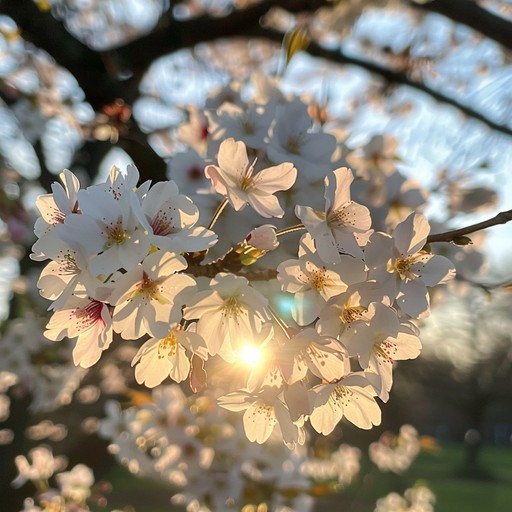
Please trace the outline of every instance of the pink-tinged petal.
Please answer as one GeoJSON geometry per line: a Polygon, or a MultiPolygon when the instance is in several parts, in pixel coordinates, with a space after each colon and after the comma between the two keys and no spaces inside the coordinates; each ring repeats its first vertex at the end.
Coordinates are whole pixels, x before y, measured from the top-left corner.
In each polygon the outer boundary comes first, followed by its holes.
{"type": "Polygon", "coordinates": [[[146,269],[148,274],[155,279],[162,276],[170,276],[170,275],[185,269],[187,266],[186,260],[181,256],[174,253],[170,253],[166,251],[158,251],[152,254],[151,254],[144,259],[143,268],[146,269]]]}
{"type": "Polygon", "coordinates": [[[176,382],[181,382],[187,379],[189,375],[191,367],[190,362],[188,358],[185,350],[182,346],[178,344],[176,353],[171,359],[172,365],[169,374],[170,378],[176,382]]]}
{"type": "Polygon", "coordinates": [[[342,167],[333,171],[333,177],[328,175],[325,179],[325,192],[324,196],[326,201],[325,210],[326,214],[330,211],[339,209],[351,200],[350,191],[350,187],[354,179],[352,171],[346,167],[342,167]]]}
{"type": "Polygon", "coordinates": [[[429,296],[426,288],[422,281],[418,280],[407,280],[405,281],[401,281],[398,295],[396,299],[396,302],[401,311],[413,318],[423,318],[429,314],[429,296]]]}
{"type": "Polygon", "coordinates": [[[212,165],[210,165],[205,168],[205,176],[211,180],[214,190],[221,195],[226,196],[227,194],[227,190],[225,181],[219,171],[221,170],[217,167],[212,165]]]}
{"type": "Polygon", "coordinates": [[[393,239],[388,234],[377,232],[370,237],[369,243],[365,246],[364,251],[365,261],[370,270],[384,267],[385,270],[387,263],[393,256],[393,246],[394,248],[393,239]]]}
{"type": "Polygon", "coordinates": [[[261,444],[268,440],[277,422],[274,407],[258,400],[248,408],[244,414],[243,419],[244,428],[249,441],[261,444]]]}
{"type": "Polygon", "coordinates": [[[245,144],[241,141],[235,141],[232,137],[222,142],[219,149],[217,159],[222,173],[228,175],[231,179],[235,180],[249,167],[249,161],[247,155],[247,150],[245,144]]]}
{"type": "Polygon", "coordinates": [[[390,339],[389,342],[395,344],[395,352],[390,356],[395,360],[401,360],[414,359],[418,357],[421,351],[422,347],[420,339],[406,326],[402,326],[395,340],[390,339]]]}
{"type": "Polygon", "coordinates": [[[252,187],[257,191],[267,194],[272,194],[278,191],[290,189],[295,182],[297,175],[297,170],[292,163],[287,162],[276,166],[264,169],[255,175],[252,187]]]}
{"type": "Polygon", "coordinates": [[[371,227],[372,221],[370,213],[367,207],[355,202],[350,202],[338,209],[332,209],[330,213],[327,216],[327,220],[329,227],[335,231],[346,231],[356,233],[366,233],[371,227]]]}
{"type": "Polygon", "coordinates": [[[289,412],[285,405],[284,405],[278,399],[274,405],[274,412],[279,426],[281,431],[284,442],[290,449],[294,447],[296,443],[300,444],[299,435],[299,428],[292,420],[289,412]]]}
{"type": "Polygon", "coordinates": [[[455,277],[455,268],[452,262],[443,256],[437,255],[433,255],[427,262],[423,264],[421,269],[418,273],[420,277],[426,286],[435,286],[435,285],[447,282],[455,277]]]}
{"type": "Polygon", "coordinates": [[[323,392],[318,394],[317,397],[324,395],[326,391],[328,393],[327,400],[323,403],[315,403],[313,410],[309,418],[311,424],[317,432],[324,435],[328,435],[332,432],[343,416],[343,410],[337,406],[335,401],[330,397],[336,393],[332,385],[327,385],[325,386],[319,386],[319,388],[324,388],[324,390],[320,389],[318,390],[323,392]]]}
{"type": "Polygon", "coordinates": [[[299,325],[303,326],[312,323],[318,316],[326,301],[313,289],[309,289],[304,292],[297,292],[294,297],[294,304],[291,311],[294,319],[299,325]]]}
{"type": "Polygon", "coordinates": [[[275,196],[271,195],[261,195],[257,193],[251,193],[247,198],[250,205],[257,213],[266,218],[276,217],[277,218],[283,218],[284,212],[281,207],[278,200],[275,196]]]}
{"type": "Polygon", "coordinates": [[[117,307],[116,305],[113,316],[113,327],[115,331],[119,333],[123,339],[137,339],[147,334],[145,313],[145,309],[139,300],[121,302],[117,307]]]}
{"type": "Polygon", "coordinates": [[[302,222],[308,230],[312,230],[311,233],[314,237],[314,230],[320,226],[325,224],[325,216],[323,212],[317,211],[310,207],[306,206],[297,205],[295,208],[295,214],[302,222]]]}
{"type": "Polygon", "coordinates": [[[283,394],[285,402],[288,408],[288,413],[291,420],[296,422],[302,416],[306,416],[310,414],[312,409],[312,405],[310,401],[311,397],[303,381],[300,381],[286,387],[283,394]]]}
{"type": "Polygon", "coordinates": [[[359,260],[363,260],[364,256],[364,253],[361,247],[360,247],[354,234],[349,232],[342,232],[335,230],[333,231],[334,237],[338,253],[349,255],[359,260]]]}
{"type": "Polygon", "coordinates": [[[418,252],[424,247],[427,238],[430,232],[430,226],[427,220],[422,214],[412,213],[402,223],[398,224],[393,233],[393,237],[395,241],[395,246],[400,254],[414,254],[418,252]]]}
{"type": "Polygon", "coordinates": [[[168,357],[159,357],[159,353],[158,348],[160,344],[161,340],[157,339],[151,339],[142,346],[132,364],[132,366],[137,362],[135,369],[135,376],[136,380],[139,384],[143,384],[150,388],[155,387],[163,382],[168,377],[172,365],[168,357]],[[144,352],[140,357],[139,355],[142,349],[144,352]],[[136,362],[137,356],[141,358],[136,362]]]}
{"type": "Polygon", "coordinates": [[[184,318],[191,320],[196,320],[201,318],[205,314],[212,311],[220,310],[224,302],[221,296],[215,291],[203,291],[197,293],[193,298],[189,304],[184,310],[184,318]]]}
{"type": "Polygon", "coordinates": [[[227,186],[227,197],[230,203],[237,212],[244,208],[248,201],[248,194],[242,191],[237,187],[227,186]]]}
{"type": "Polygon", "coordinates": [[[218,398],[218,405],[230,411],[234,412],[238,412],[243,411],[249,408],[254,401],[257,395],[253,395],[244,390],[239,390],[227,394],[218,398]]]}
{"type": "Polygon", "coordinates": [[[99,321],[95,327],[91,329],[86,333],[82,334],[78,338],[72,354],[74,364],[83,368],[88,368],[92,366],[100,359],[102,352],[108,348],[112,340],[112,330],[110,326],[110,317],[108,327],[103,324],[104,320],[100,323],[99,321]]]}
{"type": "Polygon", "coordinates": [[[349,421],[358,427],[366,430],[370,429],[375,425],[379,425],[381,421],[381,411],[373,396],[369,392],[364,389],[355,387],[346,387],[347,392],[348,394],[344,397],[346,401],[343,407],[344,416],[349,421]]]}

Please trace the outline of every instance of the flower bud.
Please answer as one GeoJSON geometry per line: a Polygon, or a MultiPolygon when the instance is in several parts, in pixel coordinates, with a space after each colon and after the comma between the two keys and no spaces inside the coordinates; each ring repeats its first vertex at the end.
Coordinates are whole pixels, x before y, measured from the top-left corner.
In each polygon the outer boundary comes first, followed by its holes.
{"type": "Polygon", "coordinates": [[[266,224],[258,227],[254,229],[250,232],[246,238],[246,242],[251,245],[251,246],[261,250],[268,251],[276,249],[279,244],[275,233],[276,229],[273,225],[266,224]]]}

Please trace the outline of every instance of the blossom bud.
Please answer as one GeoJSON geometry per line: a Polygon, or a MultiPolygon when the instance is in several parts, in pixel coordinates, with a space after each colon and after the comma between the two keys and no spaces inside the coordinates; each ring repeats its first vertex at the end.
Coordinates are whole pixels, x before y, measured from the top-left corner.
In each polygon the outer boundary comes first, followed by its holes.
{"type": "Polygon", "coordinates": [[[275,233],[276,229],[273,225],[266,224],[258,227],[254,229],[250,232],[246,238],[246,242],[251,245],[251,246],[261,250],[268,251],[276,249],[279,244],[275,233]]]}

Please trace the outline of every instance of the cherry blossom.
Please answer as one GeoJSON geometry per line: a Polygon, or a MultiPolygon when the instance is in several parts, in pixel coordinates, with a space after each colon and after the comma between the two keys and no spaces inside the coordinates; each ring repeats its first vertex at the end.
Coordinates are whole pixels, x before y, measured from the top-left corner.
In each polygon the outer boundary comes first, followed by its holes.
{"type": "Polygon", "coordinates": [[[215,233],[203,227],[195,226],[199,218],[199,210],[188,197],[180,194],[174,181],[158,182],[147,192],[142,201],[141,208],[145,218],[141,221],[146,227],[148,234],[148,239],[151,244],[160,249],[165,249],[177,253],[185,252],[202,251],[212,246],[217,240],[215,233]]]}
{"type": "Polygon", "coordinates": [[[300,331],[284,343],[280,348],[280,353],[278,361],[278,366],[286,383],[291,385],[305,378],[308,371],[319,378],[329,382],[337,380],[349,373],[350,366],[347,352],[341,344],[332,338],[319,335],[313,328],[307,328],[300,331]]]}
{"type": "Polygon", "coordinates": [[[317,432],[327,435],[333,431],[335,427],[343,417],[358,427],[364,429],[370,429],[374,425],[380,424],[381,418],[381,411],[374,398],[376,392],[365,375],[361,373],[354,373],[336,382],[317,385],[310,391],[313,395],[314,408],[309,418],[310,423],[317,432]]]}
{"type": "Polygon", "coordinates": [[[207,348],[205,342],[197,333],[184,331],[175,323],[163,339],[151,338],[142,345],[132,361],[132,366],[135,366],[135,378],[139,384],[144,384],[148,387],[154,387],[162,383],[165,378],[169,377],[176,382],[180,382],[188,378],[191,369],[190,356],[186,353],[196,354],[203,359],[207,359],[207,348]]]}
{"type": "Polygon", "coordinates": [[[243,390],[233,392],[223,396],[218,401],[220,406],[231,411],[238,411],[245,410],[243,418],[244,429],[249,440],[260,444],[266,442],[277,424],[280,428],[284,443],[291,447],[305,442],[305,432],[303,426],[303,421],[292,421],[288,408],[284,402],[281,390],[273,387],[262,388],[259,393],[253,393],[243,390]]]}
{"type": "Polygon", "coordinates": [[[283,290],[294,294],[294,306],[292,310],[292,316],[299,325],[308,325],[316,319],[327,300],[345,291],[349,285],[364,281],[366,277],[365,264],[361,261],[347,255],[340,256],[337,264],[328,264],[321,260],[315,250],[312,237],[308,233],[301,238],[298,255],[300,260],[287,260],[279,264],[277,276],[283,290]]]}
{"type": "Polygon", "coordinates": [[[184,319],[197,321],[197,333],[206,340],[210,354],[214,355],[218,353],[227,361],[233,361],[236,357],[236,351],[245,340],[251,340],[254,333],[261,332],[263,323],[268,320],[269,316],[267,310],[268,300],[256,290],[250,286],[246,278],[220,272],[210,283],[210,290],[198,292],[187,304],[183,313],[184,319]]]}
{"type": "Polygon", "coordinates": [[[412,213],[406,220],[396,226],[392,236],[380,232],[374,233],[370,238],[370,242],[365,249],[365,261],[370,269],[369,278],[374,279],[381,284],[383,290],[397,305],[401,311],[414,318],[418,318],[426,316],[429,310],[429,299],[427,287],[448,282],[455,274],[454,265],[445,257],[428,253],[424,249],[430,229],[427,219],[422,214],[412,213]]]}
{"type": "Polygon", "coordinates": [[[298,168],[301,185],[305,184],[324,176],[331,166],[331,159],[336,148],[336,138],[330,134],[312,131],[312,120],[308,113],[308,107],[300,98],[295,99],[280,105],[277,109],[275,121],[271,129],[271,135],[267,150],[267,154],[271,161],[277,162],[290,161],[298,168]]]}
{"type": "Polygon", "coordinates": [[[148,252],[149,248],[149,241],[144,228],[139,221],[135,212],[138,204],[138,200],[133,192],[129,192],[117,198],[100,187],[91,187],[79,191],[78,198],[82,214],[67,217],[64,223],[58,226],[57,233],[59,237],[71,246],[81,251],[89,260],[89,270],[94,275],[108,275],[121,268],[129,269],[141,261],[148,252]]]}
{"type": "Polygon", "coordinates": [[[49,340],[60,341],[65,337],[72,338],[77,338],[73,353],[73,363],[85,368],[91,367],[100,359],[102,352],[108,348],[112,341],[112,321],[109,309],[106,304],[94,299],[71,296],[53,315],[47,325],[45,335],[49,340]]]}
{"type": "Polygon", "coordinates": [[[145,258],[141,264],[136,266],[123,275],[115,276],[112,283],[114,290],[109,301],[115,307],[113,315],[113,326],[115,331],[120,333],[124,339],[137,339],[146,334],[164,338],[168,333],[170,323],[179,321],[181,317],[181,308],[196,288],[195,280],[189,276],[176,273],[187,267],[186,261],[180,256],[170,252],[156,251],[145,258]]]}
{"type": "Polygon", "coordinates": [[[264,217],[281,217],[285,214],[280,206],[278,200],[273,194],[281,190],[288,190],[295,182],[297,172],[292,163],[285,163],[264,169],[253,175],[255,162],[250,164],[244,143],[231,138],[223,141],[220,146],[217,158],[219,166],[209,165],[205,170],[206,176],[211,180],[216,192],[227,197],[230,203],[236,211],[241,210],[248,203],[256,212],[264,217]]]}
{"type": "Polygon", "coordinates": [[[351,170],[345,167],[333,170],[333,179],[329,176],[325,178],[325,209],[323,213],[307,206],[296,206],[295,212],[315,241],[315,246],[322,261],[334,263],[339,262],[341,254],[346,254],[363,259],[363,254],[360,246],[365,245],[370,234],[371,220],[368,208],[350,200],[350,186],[354,178],[351,170]]]}
{"type": "Polygon", "coordinates": [[[77,198],[77,194],[80,187],[80,183],[77,177],[70,171],[66,169],[59,175],[62,185],[56,181],[52,186],[52,194],[44,194],[37,197],[36,205],[41,215],[35,222],[34,232],[39,239],[34,245],[32,249],[32,253],[30,257],[34,260],[39,261],[48,259],[41,244],[52,232],[55,226],[64,222],[65,218],[77,212],[78,205],[77,198]]]}

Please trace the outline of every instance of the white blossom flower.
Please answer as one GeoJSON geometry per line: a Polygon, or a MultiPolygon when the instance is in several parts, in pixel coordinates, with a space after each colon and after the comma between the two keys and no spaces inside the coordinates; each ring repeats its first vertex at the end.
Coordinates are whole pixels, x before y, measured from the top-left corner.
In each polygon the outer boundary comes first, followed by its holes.
{"type": "Polygon", "coordinates": [[[301,238],[299,249],[299,260],[287,260],[279,264],[277,276],[283,290],[294,294],[294,305],[292,309],[292,316],[299,325],[307,325],[316,319],[327,300],[345,291],[349,285],[366,280],[365,266],[362,261],[347,255],[339,256],[338,263],[326,263],[320,259],[316,252],[311,235],[307,234],[301,238]]]}
{"type": "Polygon", "coordinates": [[[157,182],[152,186],[142,200],[141,208],[145,218],[141,220],[147,228],[149,242],[156,247],[177,253],[186,252],[202,251],[212,246],[217,241],[217,235],[204,227],[195,226],[199,218],[199,210],[188,197],[180,194],[174,181],[157,182]]]}
{"type": "Polygon", "coordinates": [[[88,189],[79,191],[78,198],[82,215],[67,216],[64,224],[59,224],[56,231],[59,237],[71,246],[89,257],[89,270],[94,275],[108,275],[121,268],[130,269],[138,263],[147,255],[149,248],[149,241],[144,228],[139,221],[135,212],[139,205],[139,201],[134,192],[128,192],[117,198],[110,193],[98,187],[89,187],[88,189]]]}
{"type": "Polygon", "coordinates": [[[330,434],[338,423],[344,417],[356,426],[363,429],[369,429],[381,422],[381,411],[375,400],[375,391],[366,376],[360,373],[354,373],[336,382],[317,385],[309,391],[314,395],[312,399],[314,407],[309,419],[311,424],[316,431],[324,435],[330,434]]]}
{"type": "Polygon", "coordinates": [[[245,390],[241,390],[230,393],[219,398],[218,402],[220,406],[234,412],[245,410],[243,421],[245,431],[249,441],[261,444],[268,440],[277,423],[282,433],[283,440],[287,446],[292,447],[296,444],[305,444],[305,433],[302,420],[292,421],[289,410],[283,400],[281,389],[273,387],[265,387],[258,393],[251,393],[245,390]]]}
{"type": "Polygon", "coordinates": [[[281,217],[285,214],[280,206],[278,199],[274,196],[275,192],[291,188],[296,178],[297,172],[292,163],[285,163],[264,169],[253,175],[255,165],[249,163],[245,143],[230,138],[221,143],[217,158],[219,166],[209,165],[205,170],[206,176],[211,180],[216,192],[227,197],[230,203],[236,211],[242,210],[247,203],[258,213],[264,217],[281,217]]]}
{"type": "Polygon", "coordinates": [[[381,285],[385,293],[399,307],[401,311],[414,318],[420,318],[426,316],[429,311],[429,299],[427,288],[439,284],[445,283],[454,277],[455,273],[454,265],[445,257],[423,251],[430,229],[427,219],[421,214],[412,213],[406,220],[397,225],[393,233],[393,237],[379,232],[373,234],[365,249],[365,260],[369,268],[369,279],[373,279],[381,285]]]}
{"type": "Polygon", "coordinates": [[[83,464],[77,464],[69,471],[60,473],[55,476],[61,490],[62,496],[71,500],[77,503],[84,503],[91,494],[91,488],[94,483],[94,476],[92,470],[87,466],[83,464]]]}
{"type": "Polygon", "coordinates": [[[197,321],[197,333],[205,339],[211,355],[218,354],[230,363],[236,358],[236,352],[245,341],[252,339],[254,333],[261,332],[263,323],[270,318],[266,310],[268,303],[266,298],[250,286],[248,280],[242,277],[220,272],[215,278],[211,280],[209,290],[200,292],[188,302],[183,313],[184,319],[197,321]]]}
{"type": "Polygon", "coordinates": [[[285,341],[283,345],[279,347],[278,366],[286,383],[291,385],[305,378],[308,371],[319,378],[329,382],[335,381],[348,374],[350,367],[346,349],[338,342],[332,338],[319,335],[313,328],[306,328],[299,331],[296,335],[285,341]]]}
{"type": "Polygon", "coordinates": [[[75,250],[65,243],[52,237],[46,237],[40,240],[41,244],[39,246],[51,260],[41,272],[37,285],[40,291],[40,295],[46,299],[54,301],[49,309],[57,309],[61,308],[71,295],[81,288],[87,290],[87,295],[94,295],[95,288],[104,284],[89,273],[85,256],[80,251],[75,250]]]}
{"type": "Polygon", "coordinates": [[[114,330],[120,333],[124,339],[138,339],[147,333],[155,337],[164,338],[167,334],[171,323],[181,320],[181,309],[187,299],[195,290],[195,281],[192,277],[175,273],[187,267],[186,261],[180,256],[173,253],[161,251],[156,251],[145,258],[141,264],[133,268],[123,275],[116,277],[113,283],[114,290],[109,300],[115,307],[113,315],[113,322],[114,330]]]}
{"type": "Polygon", "coordinates": [[[371,220],[369,209],[351,200],[350,195],[350,186],[354,178],[351,170],[345,167],[333,171],[334,178],[325,177],[325,212],[320,212],[306,206],[296,206],[295,212],[315,241],[316,248],[321,259],[327,262],[340,262],[340,254],[347,254],[362,259],[363,253],[360,246],[365,245],[370,234],[371,220]]]}
{"type": "Polygon", "coordinates": [[[77,338],[73,353],[73,361],[75,365],[85,368],[91,367],[100,359],[102,352],[108,348],[112,341],[112,320],[108,306],[104,303],[94,299],[72,296],[52,316],[46,327],[45,335],[49,340],[60,341],[65,337],[72,338],[77,338]]]}
{"type": "Polygon", "coordinates": [[[169,377],[176,382],[180,382],[188,378],[191,368],[190,357],[187,353],[199,355],[203,359],[207,359],[207,348],[203,339],[196,333],[185,331],[175,324],[169,330],[168,334],[163,339],[152,338],[143,344],[133,359],[132,364],[135,368],[135,377],[138,383],[151,388],[161,384],[165,378],[169,377]]]}
{"type": "Polygon", "coordinates": [[[331,167],[331,160],[336,148],[336,140],[334,136],[323,132],[311,132],[313,122],[308,113],[308,107],[301,99],[297,98],[280,106],[276,110],[276,119],[271,129],[270,139],[266,150],[270,160],[276,162],[290,161],[298,168],[301,185],[315,181],[324,176],[331,167]]]}
{"type": "Polygon", "coordinates": [[[212,139],[217,140],[224,140],[228,138],[232,138],[243,141],[248,147],[256,149],[264,148],[266,144],[264,140],[268,133],[269,128],[273,118],[273,110],[266,105],[259,105],[251,102],[243,106],[236,105],[232,103],[226,102],[218,108],[215,112],[211,111],[207,112],[206,115],[209,121],[209,129],[212,139]]]}
{"type": "Polygon", "coordinates": [[[417,430],[410,425],[402,425],[397,436],[389,432],[384,432],[380,437],[378,441],[370,444],[368,450],[369,456],[373,463],[383,472],[391,471],[397,474],[401,474],[408,469],[420,451],[420,442],[417,430]]]}
{"type": "Polygon", "coordinates": [[[263,251],[270,251],[276,249],[279,245],[276,235],[276,230],[275,226],[266,224],[257,227],[252,230],[247,236],[245,240],[248,243],[252,246],[263,251]]]}
{"type": "Polygon", "coordinates": [[[11,485],[16,488],[20,487],[29,480],[34,481],[47,481],[55,472],[64,468],[67,462],[65,457],[62,456],[54,457],[50,448],[43,446],[39,446],[30,450],[29,454],[32,464],[30,464],[25,456],[19,455],[14,458],[19,475],[12,481],[11,485]]]}
{"type": "Polygon", "coordinates": [[[36,221],[34,231],[39,240],[34,243],[32,250],[31,259],[40,261],[48,258],[41,245],[45,239],[53,230],[56,225],[63,223],[67,216],[78,213],[78,206],[77,195],[80,185],[78,178],[70,171],[66,169],[58,176],[64,185],[57,182],[52,184],[52,193],[40,195],[36,200],[36,205],[41,215],[36,221]]]}

